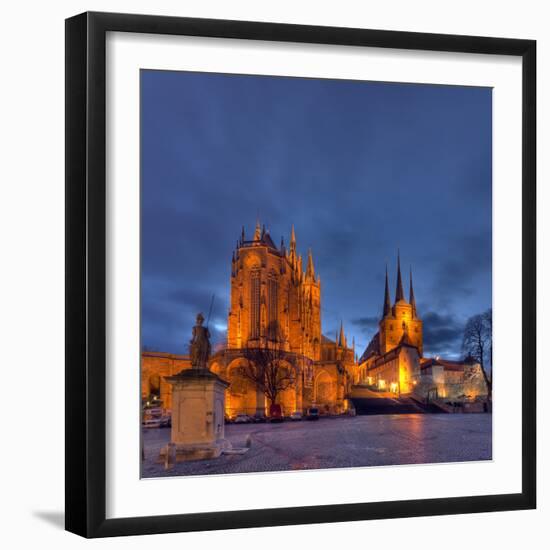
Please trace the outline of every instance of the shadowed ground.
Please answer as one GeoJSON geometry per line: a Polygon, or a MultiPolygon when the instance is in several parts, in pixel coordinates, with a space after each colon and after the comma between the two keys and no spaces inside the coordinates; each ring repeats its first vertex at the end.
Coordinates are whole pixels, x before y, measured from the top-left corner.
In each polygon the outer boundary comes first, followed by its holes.
{"type": "Polygon", "coordinates": [[[244,447],[249,435],[251,439],[251,448],[247,453],[240,455],[223,455],[217,459],[179,463],[170,471],[165,471],[163,465],[156,463],[161,447],[169,441],[170,429],[162,428],[143,430],[145,458],[142,469],[142,477],[220,474],[309,469],[473,461],[492,459],[492,414],[452,414],[440,415],[418,414],[388,415],[323,418],[318,421],[285,422],[280,424],[234,424],[226,426],[226,436],[235,447],[244,447]]]}

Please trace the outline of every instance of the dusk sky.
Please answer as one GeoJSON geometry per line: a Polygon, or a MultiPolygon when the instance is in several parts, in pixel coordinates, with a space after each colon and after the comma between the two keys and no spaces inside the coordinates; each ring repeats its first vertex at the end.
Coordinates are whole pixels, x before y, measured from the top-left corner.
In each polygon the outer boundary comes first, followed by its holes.
{"type": "Polygon", "coordinates": [[[244,224],[247,238],[252,236],[257,216],[278,245],[282,235],[288,245],[291,225],[295,226],[298,249],[306,259],[308,247],[312,249],[316,272],[321,276],[323,333],[332,338],[342,320],[349,343],[354,336],[359,356],[376,330],[382,310],[385,266],[388,262],[393,303],[397,252],[399,246],[407,298],[409,266],[412,265],[418,313],[424,322],[424,354],[458,358],[465,319],[491,307],[492,247],[492,97],[490,88],[484,88],[157,71],[141,71],[142,220],[142,345],[149,350],[185,353],[196,314],[200,311],[207,315],[212,294],[216,296],[210,326],[214,343],[224,339],[229,303],[231,255],[244,224]]]}

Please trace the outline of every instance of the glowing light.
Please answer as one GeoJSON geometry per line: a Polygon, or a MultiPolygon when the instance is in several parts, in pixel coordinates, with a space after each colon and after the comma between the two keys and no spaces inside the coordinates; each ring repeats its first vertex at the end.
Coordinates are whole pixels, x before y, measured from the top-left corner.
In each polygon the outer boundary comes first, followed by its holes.
{"type": "Polygon", "coordinates": [[[390,391],[394,393],[397,393],[398,389],[398,384],[396,382],[392,382],[390,385],[390,391]]]}

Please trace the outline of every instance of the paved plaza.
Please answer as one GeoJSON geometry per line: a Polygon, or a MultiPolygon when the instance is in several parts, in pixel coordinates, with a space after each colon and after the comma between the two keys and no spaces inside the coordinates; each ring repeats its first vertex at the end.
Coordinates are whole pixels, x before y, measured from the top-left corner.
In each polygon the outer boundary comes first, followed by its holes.
{"type": "Polygon", "coordinates": [[[231,424],[226,426],[226,436],[235,449],[245,448],[248,438],[251,444],[247,453],[223,455],[215,459],[177,463],[172,470],[165,471],[163,464],[157,464],[160,448],[170,440],[170,428],[143,429],[144,457],[142,468],[142,477],[244,473],[251,472],[315,469],[490,460],[492,455],[492,414],[406,414],[402,415],[388,415],[322,418],[317,421],[286,422],[277,424],[231,424]]]}

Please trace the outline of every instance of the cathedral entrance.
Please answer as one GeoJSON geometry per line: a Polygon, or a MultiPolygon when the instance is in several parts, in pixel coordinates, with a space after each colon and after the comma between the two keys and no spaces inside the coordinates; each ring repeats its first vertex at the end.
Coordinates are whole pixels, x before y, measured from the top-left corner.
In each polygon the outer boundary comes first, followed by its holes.
{"type": "Polygon", "coordinates": [[[330,375],[330,374],[325,371],[321,371],[317,376],[315,380],[315,390],[314,399],[315,403],[323,412],[328,413],[334,408],[337,398],[336,383],[330,375]]]}

